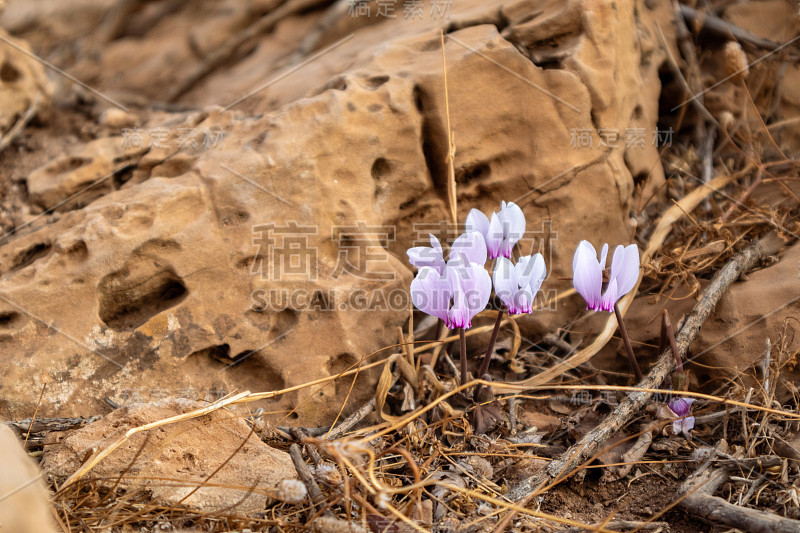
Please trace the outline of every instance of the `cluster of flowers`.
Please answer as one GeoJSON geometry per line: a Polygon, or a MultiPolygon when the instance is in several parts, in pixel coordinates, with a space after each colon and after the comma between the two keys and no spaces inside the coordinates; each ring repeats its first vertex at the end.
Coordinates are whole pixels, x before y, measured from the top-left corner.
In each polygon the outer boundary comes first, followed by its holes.
{"type": "Polygon", "coordinates": [[[494,282],[497,295],[507,306],[510,313],[531,312],[534,297],[546,275],[545,265],[541,254],[521,258],[514,266],[510,259],[514,247],[525,232],[526,221],[521,209],[516,204],[503,202],[500,211],[492,214],[491,219],[479,211],[474,209],[467,215],[466,232],[453,241],[448,260],[444,260],[442,247],[437,238],[431,234],[431,247],[416,247],[408,250],[409,261],[420,269],[411,286],[411,298],[416,307],[426,313],[440,318],[449,329],[469,328],[473,317],[486,308],[492,291],[492,280],[484,266],[487,259],[496,259],[494,282]]]}
{"type": "MultiPolygon", "coordinates": [[[[420,270],[411,284],[411,294],[414,305],[423,312],[440,318],[449,329],[469,328],[473,317],[486,308],[494,285],[495,293],[511,315],[530,313],[536,296],[547,274],[545,262],[541,254],[522,256],[514,263],[512,259],[513,249],[525,232],[526,220],[521,208],[512,202],[502,202],[500,210],[489,217],[474,208],[466,219],[466,231],[453,242],[448,258],[445,262],[441,244],[435,236],[430,235],[431,247],[416,247],[408,250],[409,262],[420,270]],[[492,279],[484,267],[487,259],[495,259],[492,279]]],[[[603,278],[608,252],[608,243],[603,246],[599,260],[595,249],[588,241],[582,241],[576,250],[573,261],[573,280],[576,290],[586,299],[587,309],[613,311],[616,302],[635,286],[639,273],[639,255],[637,245],[617,246],[612,259],[610,273],[603,293],[603,278]]]]}
{"type": "MultiPolygon", "coordinates": [[[[489,217],[473,208],[466,219],[466,231],[452,243],[447,261],[441,244],[435,236],[430,235],[430,247],[414,247],[407,251],[410,263],[419,269],[410,287],[412,301],[419,310],[439,318],[447,329],[462,329],[462,384],[466,373],[463,330],[471,327],[473,318],[486,308],[493,290],[510,315],[532,313],[534,300],[547,274],[545,262],[541,254],[523,256],[512,262],[514,247],[525,233],[526,221],[521,208],[512,202],[502,202],[500,210],[489,217]],[[494,269],[491,278],[485,267],[487,259],[494,259],[494,269]]],[[[610,269],[606,270],[609,245],[604,243],[599,256],[593,245],[584,240],[580,242],[573,257],[573,286],[586,302],[588,310],[614,312],[617,301],[635,287],[639,275],[640,261],[637,245],[617,246],[612,257],[610,269]]],[[[668,404],[675,434],[683,433],[688,439],[695,420],[691,413],[692,399],[674,398],[668,404]]],[[[497,319],[496,329],[500,321],[502,310],[497,319]]],[[[488,362],[490,347],[483,365],[488,362]]]]}

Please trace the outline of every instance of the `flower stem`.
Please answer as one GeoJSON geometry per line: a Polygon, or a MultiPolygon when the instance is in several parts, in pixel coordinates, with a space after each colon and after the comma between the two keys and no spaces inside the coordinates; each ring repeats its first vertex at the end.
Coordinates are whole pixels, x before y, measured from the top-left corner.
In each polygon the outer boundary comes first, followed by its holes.
{"type": "Polygon", "coordinates": [[[503,315],[503,311],[501,308],[498,312],[496,320],[490,339],[489,344],[477,376],[480,380],[487,373],[491,358],[498,335],[503,315]]]}
{"type": "Polygon", "coordinates": [[[614,308],[620,332],[629,360],[630,365],[636,377],[637,382],[642,381],[643,375],[640,369],[632,348],[630,341],[623,319],[622,315],[617,304],[615,304],[614,308]]]}
{"type": "Polygon", "coordinates": [[[461,327],[459,331],[460,337],[460,348],[461,354],[460,359],[461,385],[466,384],[467,380],[467,367],[466,346],[466,342],[465,329],[461,327]]]}
{"type": "MultiPolygon", "coordinates": [[[[443,343],[434,348],[432,355],[430,364],[432,369],[435,373],[435,368],[438,361],[438,357],[442,349],[446,349],[443,343]]],[[[444,323],[441,319],[437,319],[437,322],[434,337],[434,342],[439,342],[443,332],[444,323]]]]}
{"type": "MultiPolygon", "coordinates": [[[[499,331],[503,315],[502,307],[498,312],[497,317],[490,339],[489,344],[480,368],[478,375],[478,379],[483,379],[483,376],[487,373],[491,358],[499,331]]],[[[474,396],[476,399],[482,388],[482,385],[477,385],[474,396]]]]}

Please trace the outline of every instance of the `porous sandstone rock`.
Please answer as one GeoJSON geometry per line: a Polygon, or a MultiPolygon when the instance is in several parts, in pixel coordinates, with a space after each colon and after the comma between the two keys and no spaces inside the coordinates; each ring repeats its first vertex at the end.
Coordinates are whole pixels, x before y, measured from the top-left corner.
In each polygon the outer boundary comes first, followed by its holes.
{"type": "MultiPolygon", "coordinates": [[[[263,89],[266,77],[287,72],[298,63],[275,61],[293,48],[280,40],[281,25],[249,56],[212,73],[185,96],[201,109],[152,111],[135,123],[146,133],[144,152],[94,151],[89,164],[112,169],[114,157],[127,158],[105,193],[84,207],[71,203],[72,183],[87,183],[82,164],[53,174],[46,165],[28,176],[28,183],[59,210],[0,247],[0,339],[7,374],[0,413],[21,419],[33,413],[36,391],[47,381],[43,414],[85,415],[105,412],[104,396],[122,403],[169,397],[214,399],[219,391],[284,389],[329,376],[383,356],[410,312],[407,288],[412,275],[404,250],[433,234],[452,242],[456,229],[446,227],[447,123],[439,25],[431,16],[418,21],[398,18],[363,21],[354,36],[282,81],[263,89]],[[167,129],[166,146],[153,146],[153,129],[167,129]],[[206,143],[208,132],[222,131],[222,143],[206,143]],[[182,128],[194,128],[193,143],[179,136],[182,128]],[[249,93],[253,96],[225,109],[220,106],[249,93]]],[[[672,13],[639,1],[572,0],[566,3],[523,0],[500,5],[468,0],[453,3],[445,44],[450,118],[456,146],[455,171],[460,221],[473,206],[489,213],[503,200],[519,202],[529,222],[522,253],[543,252],[550,274],[540,298],[548,299],[569,286],[572,253],[578,241],[629,243],[635,181],[657,189],[661,178],[655,134],[661,60],[655,21],[672,13]]],[[[185,20],[169,16],[158,21],[158,31],[144,32],[131,57],[120,46],[102,56],[95,83],[107,91],[168,90],[166,78],[187,73],[188,68],[165,69],[153,55],[171,52],[170,62],[196,61],[186,49],[159,49],[167,31],[188,31],[185,20]],[[144,75],[158,63],[159,76],[144,75]]],[[[276,422],[291,414],[310,426],[330,422],[349,395],[348,409],[371,396],[374,373],[361,372],[362,385],[351,389],[349,378],[288,392],[262,404],[276,422]]],[[[583,307],[576,297],[520,321],[527,335],[562,324],[583,307]]],[[[351,23],[346,12],[336,24],[320,25],[313,52],[347,34],[351,23]]],[[[118,143],[124,134],[105,121],[100,145],[118,143]]],[[[319,13],[290,18],[285,24],[307,22],[319,13]]],[[[63,154],[65,160],[83,153],[83,148],[63,154]]]]}
{"type": "MultiPolygon", "coordinates": [[[[155,501],[167,505],[179,505],[205,512],[224,511],[231,514],[252,515],[264,510],[270,492],[283,480],[296,478],[296,473],[289,454],[272,448],[261,441],[244,420],[230,411],[222,409],[197,418],[188,419],[136,434],[95,466],[86,476],[97,479],[106,487],[115,487],[119,497],[132,497],[143,490],[155,501]]],[[[42,468],[51,479],[61,484],[79,468],[88,455],[106,448],[125,435],[128,430],[189,412],[205,405],[185,400],[172,400],[164,402],[118,409],[99,420],[73,432],[57,444],[47,447],[42,462],[42,468]]]]}
{"type": "Polygon", "coordinates": [[[24,41],[13,37],[0,28],[0,38],[3,42],[0,52],[0,139],[33,107],[34,114],[44,111],[49,104],[53,89],[52,84],[45,75],[43,65],[32,56],[28,44],[24,41]]]}

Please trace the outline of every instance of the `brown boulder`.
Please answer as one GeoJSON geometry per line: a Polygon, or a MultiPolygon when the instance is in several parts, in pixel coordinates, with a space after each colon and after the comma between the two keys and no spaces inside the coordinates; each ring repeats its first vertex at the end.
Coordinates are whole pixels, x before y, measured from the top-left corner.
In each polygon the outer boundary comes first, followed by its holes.
{"type": "Polygon", "coordinates": [[[30,55],[29,45],[24,41],[9,36],[4,30],[0,29],[0,40],[3,44],[0,48],[0,139],[26,114],[29,108],[33,107],[36,113],[44,110],[49,104],[52,91],[52,85],[45,75],[44,66],[30,55]]]}
{"type": "MultiPolygon", "coordinates": [[[[733,285],[720,301],[713,314],[705,323],[698,338],[691,346],[689,360],[698,364],[689,366],[698,374],[700,383],[709,383],[709,388],[718,388],[726,379],[739,376],[745,386],[761,387],[757,382],[761,377],[761,365],[766,352],[766,339],[772,342],[771,363],[781,367],[778,384],[779,402],[789,392],[797,391],[795,384],[800,376],[800,366],[796,358],[798,341],[795,337],[793,323],[800,309],[800,245],[795,244],[786,250],[776,264],[748,274],[746,279],[733,285]]],[[[775,367],[772,371],[773,384],[776,377],[775,367]]]]}
{"type": "MultiPolygon", "coordinates": [[[[136,434],[95,466],[85,477],[99,480],[106,487],[116,486],[131,495],[144,490],[158,503],[184,506],[205,512],[228,511],[234,514],[252,515],[264,509],[270,492],[282,480],[295,478],[296,474],[289,454],[272,448],[262,442],[241,418],[226,409],[214,411],[201,417],[185,420],[136,434]]],[[[119,409],[99,420],[73,432],[57,444],[47,448],[42,461],[42,470],[60,485],[78,469],[89,454],[107,448],[131,429],[179,415],[205,406],[185,400],[173,400],[160,403],[119,409]]]]}
{"type": "MultiPolygon", "coordinates": [[[[145,153],[125,162],[135,167],[115,174],[112,189],[82,209],[68,202],[76,184],[88,178],[36,170],[27,181],[46,193],[45,206],[65,202],[52,222],[0,246],[0,346],[8,371],[0,413],[17,419],[30,415],[43,382],[48,382],[42,414],[84,415],[104,412],[103,396],[138,402],[164,397],[212,398],[219,390],[277,390],[336,374],[395,341],[395,328],[408,319],[410,271],[404,249],[426,240],[429,231],[450,242],[455,232],[446,226],[446,122],[439,21],[406,21],[400,17],[372,22],[338,47],[292,74],[292,81],[256,91],[264,82],[231,68],[215,72],[203,83],[212,88],[218,76],[225,80],[232,98],[255,91],[253,96],[227,111],[211,105],[225,96],[207,89],[198,112],[152,112],[137,122],[145,133],[145,153]],[[166,147],[152,146],[152,129],[167,129],[166,147]],[[178,146],[179,128],[195,129],[194,142],[178,146]],[[204,144],[208,132],[223,132],[222,143],[204,144]]],[[[572,254],[578,241],[626,243],[634,230],[630,215],[634,183],[657,158],[655,132],[661,59],[653,21],[669,14],[633,1],[617,2],[614,10],[605,2],[586,0],[562,4],[523,0],[498,7],[475,1],[454,2],[445,48],[451,121],[457,148],[455,163],[460,221],[472,207],[493,212],[502,200],[518,201],[528,218],[528,233],[522,242],[523,253],[543,252],[550,276],[541,295],[546,299],[568,286],[572,254]]],[[[179,18],[165,16],[156,32],[145,33],[128,64],[109,51],[97,85],[107,90],[121,79],[157,90],[162,86],[141,73],[156,64],[168,78],[188,69],[166,69],[148,53],[172,53],[159,47],[168,31],[189,31],[179,18]]],[[[281,419],[290,408],[309,426],[332,420],[351,389],[348,380],[333,385],[294,391],[262,405],[281,419]]],[[[564,322],[579,306],[578,298],[520,321],[529,333],[564,322]]],[[[318,42],[332,42],[349,23],[346,14],[318,42]]],[[[367,382],[353,389],[352,406],[373,393],[367,382]]],[[[95,151],[105,169],[125,153],[95,151]]],[[[110,137],[125,136],[106,121],[103,131],[110,137]]],[[[275,53],[273,36],[263,41],[275,53]]]]}

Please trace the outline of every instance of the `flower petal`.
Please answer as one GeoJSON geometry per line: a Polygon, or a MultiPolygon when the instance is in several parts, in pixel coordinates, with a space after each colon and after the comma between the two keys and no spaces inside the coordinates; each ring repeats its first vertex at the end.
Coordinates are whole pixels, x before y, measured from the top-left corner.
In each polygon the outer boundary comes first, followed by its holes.
{"type": "Polygon", "coordinates": [[[412,301],[417,308],[427,314],[438,317],[446,322],[449,320],[448,310],[452,292],[448,280],[440,275],[434,268],[425,266],[421,268],[414,279],[411,283],[410,290],[412,301]]]}
{"type": "Polygon", "coordinates": [[[597,254],[596,250],[592,244],[586,240],[582,240],[577,247],[576,252],[573,258],[573,273],[576,268],[576,264],[579,256],[578,252],[581,248],[585,248],[581,253],[597,259],[597,254]]]}
{"type": "Polygon", "coordinates": [[[431,248],[439,253],[439,255],[443,257],[443,250],[439,240],[433,234],[429,234],[431,246],[431,248]]]}
{"type": "Polygon", "coordinates": [[[494,287],[497,296],[509,310],[509,314],[517,314],[512,312],[512,307],[514,304],[514,297],[519,287],[516,276],[516,269],[510,260],[504,257],[499,257],[495,259],[495,266],[493,275],[494,287]]]}
{"type": "Polygon", "coordinates": [[[695,424],[695,416],[690,416],[673,421],[672,428],[675,435],[683,434],[687,440],[691,440],[691,436],[690,431],[694,428],[695,424]]]}
{"type": "Polygon", "coordinates": [[[492,290],[492,280],[487,270],[481,265],[474,263],[469,266],[473,270],[474,276],[474,294],[467,293],[470,309],[470,321],[477,314],[486,309],[492,290]]]}
{"type": "MultiPolygon", "coordinates": [[[[633,289],[639,277],[640,259],[637,245],[633,244],[624,248],[624,254],[622,258],[618,273],[615,277],[617,281],[617,287],[618,297],[622,297],[633,289]]],[[[614,262],[612,262],[612,273],[614,270],[614,264],[617,260],[615,252],[614,262]]]]}
{"type": "Polygon", "coordinates": [[[407,253],[409,261],[413,266],[420,268],[427,265],[427,264],[430,259],[430,252],[432,249],[428,247],[414,247],[408,249],[407,253]]]}
{"type": "Polygon", "coordinates": [[[683,419],[683,432],[686,437],[689,438],[691,437],[689,431],[694,428],[695,424],[695,416],[690,416],[683,419]]]}
{"type": "Polygon", "coordinates": [[[443,254],[441,245],[436,237],[431,234],[430,239],[432,247],[414,247],[407,250],[409,261],[412,265],[421,268],[427,266],[436,269],[439,274],[442,274],[445,264],[443,258],[443,254]]]}
{"type": "Polygon", "coordinates": [[[501,245],[500,254],[505,257],[512,258],[513,256],[514,249],[517,243],[518,243],[518,239],[506,237],[503,241],[501,245]]]}
{"type": "Polygon", "coordinates": [[[691,409],[691,405],[694,403],[695,399],[691,398],[686,398],[674,397],[668,401],[668,407],[679,417],[683,417],[690,413],[691,409]]]}
{"type": "Polygon", "coordinates": [[[688,439],[692,438],[690,431],[694,428],[695,418],[691,416],[692,406],[696,399],[692,398],[680,398],[676,396],[666,403],[668,408],[679,418],[672,423],[672,432],[678,435],[682,434],[688,439]]]}
{"type": "Polygon", "coordinates": [[[609,247],[608,243],[604,243],[604,244],[601,251],[599,264],[602,272],[606,267],[607,256],[609,247]]]}
{"type": "Polygon", "coordinates": [[[407,253],[409,261],[412,265],[418,268],[427,267],[431,267],[440,272],[443,265],[443,260],[432,248],[426,247],[415,247],[407,250],[407,253]]]}
{"type": "Polygon", "coordinates": [[[614,279],[618,276],[624,261],[625,249],[623,245],[618,245],[615,249],[612,259],[609,280],[614,279]]]}
{"type": "Polygon", "coordinates": [[[535,295],[528,286],[518,289],[514,299],[516,314],[531,313],[535,295]]]}
{"type": "Polygon", "coordinates": [[[504,237],[510,244],[511,248],[523,237],[526,227],[526,222],[524,214],[519,206],[511,201],[507,203],[503,202],[502,207],[498,215],[502,224],[504,237]]]}
{"type": "Polygon", "coordinates": [[[602,298],[602,306],[604,310],[612,311],[617,301],[634,287],[639,276],[639,255],[637,246],[634,244],[627,247],[619,246],[616,247],[612,258],[611,269],[608,286],[602,298]]]}
{"type": "Polygon", "coordinates": [[[466,219],[466,232],[476,231],[481,233],[485,238],[489,230],[489,219],[485,214],[478,210],[473,208],[469,213],[466,219]]]}
{"type": "Polygon", "coordinates": [[[576,290],[587,301],[587,309],[599,310],[602,281],[602,268],[598,262],[594,247],[586,241],[582,241],[579,245],[575,253],[573,260],[573,284],[576,290]]]}
{"type": "Polygon", "coordinates": [[[526,256],[533,258],[530,267],[530,273],[527,282],[527,286],[531,292],[534,299],[540,288],[547,274],[545,262],[543,256],[538,253],[533,256],[526,256]]]}
{"type": "Polygon", "coordinates": [[[471,263],[476,263],[482,265],[486,264],[487,256],[486,244],[482,234],[476,231],[472,231],[463,234],[456,239],[451,247],[449,259],[451,260],[456,259],[465,265],[471,263]]]}
{"type": "Polygon", "coordinates": [[[433,266],[436,259],[436,253],[433,249],[426,246],[417,246],[406,250],[406,254],[408,254],[408,262],[418,268],[421,268],[425,266],[433,266]]]}
{"type": "Polygon", "coordinates": [[[501,247],[503,243],[504,237],[502,224],[496,213],[493,213],[491,217],[485,239],[489,258],[495,258],[499,256],[501,251],[501,247]]]}
{"type": "Polygon", "coordinates": [[[600,305],[600,310],[609,311],[614,311],[614,308],[619,298],[617,286],[617,281],[613,278],[609,283],[606,289],[601,298],[600,305]]]}
{"type": "Polygon", "coordinates": [[[517,205],[512,202],[502,202],[502,207],[498,215],[502,225],[503,231],[503,239],[500,249],[500,255],[510,258],[513,254],[513,249],[516,244],[524,235],[526,222],[523,212],[517,205]]]}
{"type": "Polygon", "coordinates": [[[490,276],[484,267],[475,263],[470,263],[469,265],[457,267],[451,278],[452,287],[455,292],[453,310],[450,315],[453,327],[471,328],[471,320],[478,313],[486,308],[491,292],[492,284],[490,276]]]}
{"type": "Polygon", "coordinates": [[[449,324],[446,326],[450,329],[463,328],[467,328],[471,327],[467,297],[462,289],[454,292],[453,305],[449,311],[449,324]]]}
{"type": "Polygon", "coordinates": [[[540,286],[546,275],[546,269],[543,257],[539,252],[538,254],[523,256],[519,258],[515,266],[517,280],[520,287],[529,286],[533,283],[538,283],[540,286]]]}
{"type": "Polygon", "coordinates": [[[533,265],[533,256],[527,255],[519,258],[514,266],[516,280],[517,280],[518,287],[526,286],[529,282],[533,265]]]}

